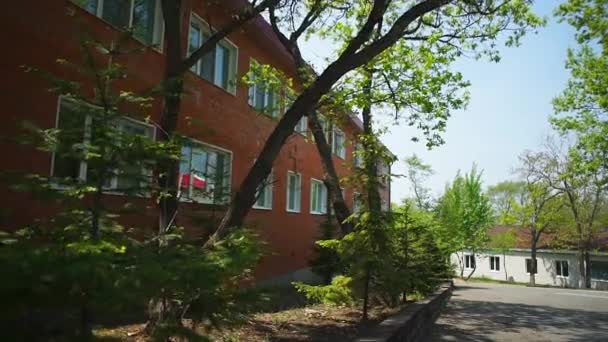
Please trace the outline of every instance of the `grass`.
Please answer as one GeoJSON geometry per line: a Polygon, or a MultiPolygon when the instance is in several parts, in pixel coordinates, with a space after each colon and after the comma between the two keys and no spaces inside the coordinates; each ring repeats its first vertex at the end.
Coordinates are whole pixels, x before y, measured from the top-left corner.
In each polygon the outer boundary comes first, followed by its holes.
{"type": "Polygon", "coordinates": [[[468,280],[465,280],[464,278],[460,278],[468,282],[488,283],[501,284],[514,285],[523,286],[527,286],[530,284],[526,283],[516,282],[501,280],[497,280],[483,276],[481,277],[473,277],[468,280]]]}

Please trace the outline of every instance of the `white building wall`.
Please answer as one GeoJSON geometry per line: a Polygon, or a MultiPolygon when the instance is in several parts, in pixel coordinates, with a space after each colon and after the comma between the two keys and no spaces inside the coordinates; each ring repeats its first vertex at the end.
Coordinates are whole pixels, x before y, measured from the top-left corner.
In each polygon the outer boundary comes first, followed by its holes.
{"type": "MultiPolygon", "coordinates": [[[[537,254],[537,273],[535,279],[536,284],[563,287],[576,288],[583,287],[582,281],[579,270],[577,255],[569,251],[562,252],[556,251],[539,251],[537,254]],[[568,261],[569,277],[556,276],[556,261],[568,261]]],[[[498,253],[486,252],[476,253],[475,257],[476,263],[476,269],[471,277],[484,277],[496,280],[526,283],[530,281],[530,275],[526,271],[526,259],[530,258],[530,251],[511,251],[505,256],[498,253]],[[500,271],[491,270],[490,265],[490,256],[498,256],[500,259],[500,271]]],[[[462,251],[451,256],[452,264],[454,265],[456,273],[460,276],[460,259],[464,260],[462,251]]],[[[592,280],[592,288],[608,290],[608,281],[592,280]]],[[[593,256],[591,260],[597,260],[608,261],[608,256],[593,256]]],[[[466,277],[473,270],[464,268],[464,276],[466,277]]],[[[472,253],[464,252],[464,255],[472,253]]]]}

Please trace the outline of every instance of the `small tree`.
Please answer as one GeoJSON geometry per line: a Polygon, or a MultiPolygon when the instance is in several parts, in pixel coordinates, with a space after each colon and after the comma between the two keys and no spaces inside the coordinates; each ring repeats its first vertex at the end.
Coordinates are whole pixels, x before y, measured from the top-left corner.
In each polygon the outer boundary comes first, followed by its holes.
{"type": "MultiPolygon", "coordinates": [[[[473,165],[472,170],[463,176],[458,173],[452,183],[447,186],[444,195],[439,199],[436,213],[441,223],[440,238],[445,241],[441,244],[449,247],[449,253],[456,253],[459,259],[460,269],[460,276],[464,277],[464,252],[468,251],[474,254],[485,245],[488,239],[487,230],[493,221],[492,210],[490,202],[482,189],[481,175],[473,165]]],[[[467,279],[471,277],[476,270],[476,262],[474,267],[467,279]]]]}

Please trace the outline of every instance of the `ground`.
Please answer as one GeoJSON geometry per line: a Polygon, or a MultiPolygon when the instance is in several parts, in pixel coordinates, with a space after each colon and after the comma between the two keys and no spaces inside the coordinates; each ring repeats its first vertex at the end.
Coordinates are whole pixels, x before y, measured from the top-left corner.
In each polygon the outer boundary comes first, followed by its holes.
{"type": "MultiPolygon", "coordinates": [[[[365,323],[361,322],[361,312],[360,307],[338,307],[319,304],[266,313],[259,313],[252,316],[248,321],[234,329],[230,329],[207,331],[200,331],[200,333],[207,336],[213,341],[227,341],[267,342],[308,341],[331,342],[351,341],[365,329],[377,323],[387,317],[399,311],[402,307],[389,308],[375,307],[370,310],[370,320],[365,323]]],[[[97,337],[108,340],[142,342],[148,340],[143,336],[137,333],[143,331],[143,324],[133,324],[114,327],[98,327],[94,332],[97,337]]]]}
{"type": "Polygon", "coordinates": [[[493,341],[586,341],[608,341],[608,292],[557,288],[535,288],[519,286],[476,282],[472,283],[457,282],[453,296],[447,307],[438,320],[429,342],[442,341],[474,341],[478,342],[493,341]]]}

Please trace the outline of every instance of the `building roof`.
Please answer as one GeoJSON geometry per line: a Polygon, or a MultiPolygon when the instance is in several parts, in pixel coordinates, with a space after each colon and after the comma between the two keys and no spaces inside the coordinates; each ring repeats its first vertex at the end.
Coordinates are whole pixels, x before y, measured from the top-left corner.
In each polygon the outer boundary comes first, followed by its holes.
{"type": "MultiPolygon", "coordinates": [[[[525,229],[520,226],[510,225],[498,225],[491,228],[488,233],[491,237],[500,234],[512,231],[516,234],[516,240],[512,248],[517,249],[530,249],[531,245],[532,237],[529,229],[525,229]]],[[[556,234],[549,234],[542,234],[537,244],[537,250],[547,250],[562,249],[575,250],[576,246],[575,242],[570,242],[558,241],[556,234]]],[[[608,252],[608,230],[599,233],[593,242],[591,248],[601,252],[608,252]]]]}

